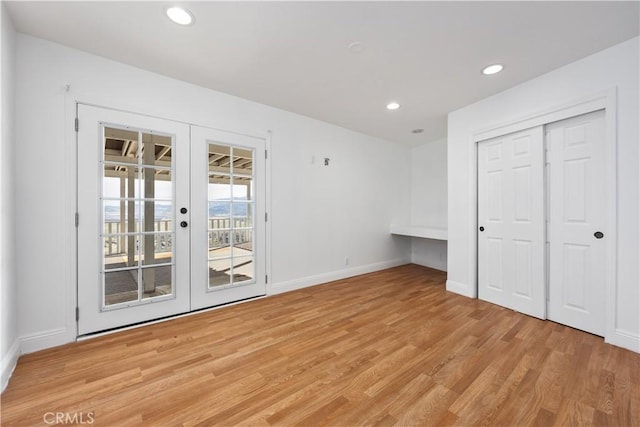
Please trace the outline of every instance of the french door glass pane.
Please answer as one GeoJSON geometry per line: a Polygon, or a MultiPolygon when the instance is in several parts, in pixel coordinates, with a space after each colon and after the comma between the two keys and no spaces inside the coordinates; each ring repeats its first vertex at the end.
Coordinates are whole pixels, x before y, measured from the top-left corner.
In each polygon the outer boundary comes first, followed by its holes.
{"type": "Polygon", "coordinates": [[[235,147],[233,151],[233,162],[234,174],[237,176],[244,175],[250,177],[252,174],[253,154],[253,150],[244,149],[235,147]]]}
{"type": "Polygon", "coordinates": [[[103,237],[104,307],[113,306],[121,303],[134,304],[146,299],[173,294],[174,226],[174,192],[172,179],[174,164],[172,157],[173,137],[154,133],[114,127],[104,127],[104,137],[102,201],[103,205],[103,237]]]}
{"type": "Polygon", "coordinates": [[[209,268],[209,287],[213,287],[218,286],[227,285],[231,284],[231,277],[230,273],[232,268],[231,262],[232,262],[231,258],[226,258],[222,259],[214,260],[209,260],[208,264],[209,268]]]}
{"type": "Polygon", "coordinates": [[[230,234],[228,230],[210,230],[208,233],[208,241],[209,259],[216,258],[216,253],[222,249],[222,248],[229,247],[230,243],[230,234]]]}
{"type": "Polygon", "coordinates": [[[212,229],[229,228],[229,220],[231,209],[231,201],[210,201],[208,204],[209,224],[209,228],[212,229]]]}
{"type": "Polygon", "coordinates": [[[252,244],[252,240],[253,228],[248,228],[246,229],[235,229],[233,234],[234,238],[234,243],[233,241],[234,249],[234,255],[247,255],[242,253],[246,251],[248,255],[253,252],[252,244]]]}
{"type": "Polygon", "coordinates": [[[239,201],[235,200],[233,204],[232,211],[232,215],[235,221],[237,227],[251,227],[252,209],[252,203],[247,203],[243,201],[239,201]]]}
{"type": "Polygon", "coordinates": [[[242,200],[249,201],[252,197],[253,192],[252,185],[252,179],[250,178],[239,177],[234,175],[233,180],[234,180],[233,191],[233,197],[235,201],[242,200]]]}
{"type": "Polygon", "coordinates": [[[139,259],[137,236],[133,235],[103,235],[104,247],[104,270],[110,270],[137,266],[139,259]]]}
{"type": "Polygon", "coordinates": [[[104,304],[107,306],[123,303],[128,303],[137,301],[139,297],[138,286],[138,268],[104,273],[105,299],[104,304]]]}
{"type": "Polygon", "coordinates": [[[254,269],[253,256],[251,255],[247,256],[241,255],[243,256],[234,256],[233,275],[233,281],[237,283],[254,280],[254,269]]]}
{"type": "Polygon", "coordinates": [[[165,265],[162,266],[141,269],[143,283],[142,284],[143,293],[142,298],[146,299],[172,294],[172,265],[165,265]]]}
{"type": "Polygon", "coordinates": [[[228,177],[231,172],[231,152],[229,146],[210,143],[208,150],[208,160],[210,173],[216,173],[220,174],[220,177],[228,177]]]}
{"type": "Polygon", "coordinates": [[[141,204],[137,203],[133,200],[103,200],[104,229],[104,235],[110,235],[128,233],[137,231],[137,220],[141,214],[141,204]]]}
{"type": "Polygon", "coordinates": [[[105,143],[104,158],[105,162],[114,162],[138,164],[138,157],[139,147],[138,143],[139,135],[138,131],[109,127],[104,127],[104,133],[105,143]]]}
{"type": "Polygon", "coordinates": [[[142,149],[141,156],[143,165],[150,165],[171,167],[172,163],[172,138],[168,136],[146,133],[142,133],[142,149]]]}
{"type": "Polygon", "coordinates": [[[168,201],[172,200],[172,192],[173,190],[171,170],[160,168],[145,167],[141,170],[142,180],[141,185],[143,198],[147,199],[164,200],[168,201]]]}
{"type": "Polygon", "coordinates": [[[231,146],[210,142],[208,150],[209,171],[207,192],[208,202],[208,232],[209,288],[252,281],[255,275],[252,250],[253,224],[253,201],[252,197],[254,150],[231,146]]]}
{"type": "Polygon", "coordinates": [[[109,163],[105,163],[104,167],[103,188],[103,199],[118,199],[123,198],[128,199],[139,198],[140,184],[139,186],[140,171],[137,167],[128,165],[109,163]]]}
{"type": "Polygon", "coordinates": [[[145,232],[157,232],[161,231],[168,232],[173,231],[173,204],[169,201],[159,201],[147,200],[143,202],[144,208],[144,212],[142,216],[143,220],[142,222],[143,226],[142,230],[145,232]]]}
{"type": "Polygon", "coordinates": [[[172,233],[149,233],[142,236],[142,265],[169,264],[172,262],[172,233]]]}

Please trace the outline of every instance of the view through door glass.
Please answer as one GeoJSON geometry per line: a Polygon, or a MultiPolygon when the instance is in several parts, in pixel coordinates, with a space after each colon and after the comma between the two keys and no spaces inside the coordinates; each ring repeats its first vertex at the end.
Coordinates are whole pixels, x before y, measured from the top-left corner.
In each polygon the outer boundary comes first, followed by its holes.
{"type": "Polygon", "coordinates": [[[208,142],[208,158],[209,168],[207,177],[208,211],[208,272],[210,290],[242,284],[252,283],[255,278],[255,269],[253,241],[255,204],[253,197],[254,167],[254,150],[208,142]]]}
{"type": "Polygon", "coordinates": [[[104,146],[102,194],[103,216],[103,278],[102,307],[107,309],[169,297],[173,294],[174,245],[173,200],[172,137],[111,127],[104,127],[104,146]]]}

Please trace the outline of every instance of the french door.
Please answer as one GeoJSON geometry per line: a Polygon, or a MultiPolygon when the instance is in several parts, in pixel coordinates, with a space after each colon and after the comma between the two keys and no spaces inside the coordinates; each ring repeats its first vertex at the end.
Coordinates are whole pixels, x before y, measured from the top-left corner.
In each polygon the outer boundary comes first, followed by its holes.
{"type": "Polygon", "coordinates": [[[137,114],[78,104],[78,222],[78,334],[82,335],[187,312],[193,310],[265,294],[264,253],[265,241],[264,222],[257,221],[256,215],[264,211],[264,159],[257,151],[264,149],[264,140],[204,129],[186,124],[137,114]]]}
{"type": "Polygon", "coordinates": [[[265,176],[265,143],[263,139],[206,128],[193,126],[191,136],[192,145],[191,151],[192,176],[191,181],[192,219],[191,272],[192,276],[191,297],[191,309],[198,309],[266,294],[266,272],[264,258],[266,238],[265,227],[265,180],[259,178],[265,176]]]}

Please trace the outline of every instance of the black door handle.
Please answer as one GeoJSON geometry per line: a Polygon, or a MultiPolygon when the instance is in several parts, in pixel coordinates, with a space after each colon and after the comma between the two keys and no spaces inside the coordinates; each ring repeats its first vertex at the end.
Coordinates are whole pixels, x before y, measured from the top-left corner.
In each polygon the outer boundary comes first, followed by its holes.
{"type": "Polygon", "coordinates": [[[602,232],[598,231],[594,233],[594,237],[597,239],[601,239],[605,236],[604,235],[602,232]]]}
{"type": "Polygon", "coordinates": [[[486,229],[482,226],[480,226],[479,229],[480,232],[482,232],[486,229]]]}
{"type": "Polygon", "coordinates": [[[188,223],[186,221],[182,221],[181,223],[180,221],[180,225],[182,228],[186,228],[188,225],[188,223]]]}

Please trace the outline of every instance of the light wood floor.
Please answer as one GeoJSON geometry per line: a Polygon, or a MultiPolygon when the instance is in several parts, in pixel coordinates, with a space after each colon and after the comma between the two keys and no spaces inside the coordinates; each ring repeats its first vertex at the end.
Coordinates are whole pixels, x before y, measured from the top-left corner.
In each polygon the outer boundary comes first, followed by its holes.
{"type": "Polygon", "coordinates": [[[91,415],[95,425],[300,425],[304,426],[401,425],[542,425],[593,425],[640,426],[640,355],[602,343],[603,339],[561,325],[532,318],[491,304],[447,293],[444,288],[445,273],[410,265],[263,299],[23,356],[2,398],[2,426],[42,424],[47,412],[91,415]]]}

